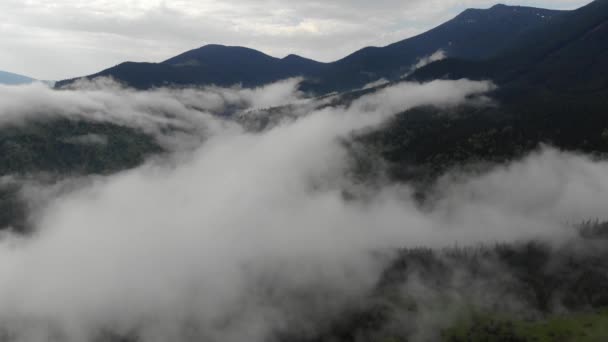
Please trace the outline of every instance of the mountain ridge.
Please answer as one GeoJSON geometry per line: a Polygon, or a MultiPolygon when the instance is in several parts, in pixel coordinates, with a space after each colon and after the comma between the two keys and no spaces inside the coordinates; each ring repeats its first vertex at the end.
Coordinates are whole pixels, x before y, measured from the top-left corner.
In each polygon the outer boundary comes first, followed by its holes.
{"type": "Polygon", "coordinates": [[[608,1],[597,0],[587,5],[556,18],[555,22],[528,32],[515,44],[511,46],[500,55],[481,61],[449,58],[429,65],[416,72],[410,79],[425,80],[440,78],[456,78],[491,79],[503,85],[514,85],[532,87],[541,87],[559,91],[577,88],[586,91],[596,89],[608,89],[608,85],[605,81],[608,77],[608,1]],[[568,26],[568,30],[562,29],[568,26]]]}
{"type": "MultiPolygon", "coordinates": [[[[211,44],[190,50],[159,63],[120,64],[87,77],[110,76],[131,86],[142,89],[168,85],[185,86],[217,85],[228,86],[239,84],[246,86],[256,86],[290,77],[300,76],[310,79],[303,86],[304,90],[320,93],[355,89],[381,78],[396,80],[409,71],[411,67],[419,59],[442,49],[450,56],[483,58],[495,53],[508,44],[509,37],[543,24],[563,11],[500,5],[487,9],[467,9],[453,19],[419,35],[381,47],[366,47],[333,62],[324,63],[296,55],[289,55],[283,58],[276,58],[251,48],[211,44]],[[477,35],[483,44],[469,42],[471,34],[477,35]],[[495,23],[491,20],[511,15],[512,20],[499,20],[495,23]]],[[[65,86],[76,79],[58,81],[58,87],[65,86]]]]}

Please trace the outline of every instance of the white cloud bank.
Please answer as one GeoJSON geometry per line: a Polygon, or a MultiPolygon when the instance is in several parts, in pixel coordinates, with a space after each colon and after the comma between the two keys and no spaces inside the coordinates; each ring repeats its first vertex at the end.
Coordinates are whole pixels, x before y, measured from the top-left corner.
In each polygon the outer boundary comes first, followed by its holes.
{"type": "Polygon", "coordinates": [[[0,327],[18,341],[89,341],[109,331],[124,335],[137,334],[141,341],[266,341],[282,330],[295,327],[304,332],[341,308],[350,299],[372,289],[381,269],[375,253],[405,246],[439,246],[540,237],[554,239],[571,234],[564,222],[592,217],[608,218],[602,205],[608,201],[608,164],[549,150],[482,176],[445,182],[433,207],[422,209],[413,201],[409,187],[387,184],[379,188],[364,188],[364,199],[346,199],[343,191],[358,187],[347,176],[350,158],[340,141],[355,132],[377,126],[397,113],[417,105],[456,106],[494,88],[491,83],[462,80],[421,84],[401,83],[357,100],[349,106],[319,109],[256,134],[209,113],[222,104],[247,102],[250,108],[264,97],[263,106],[278,104],[294,96],[291,82],[252,91],[282,94],[278,96],[252,96],[244,90],[158,90],[147,92],[117,92],[114,87],[58,92],[32,86],[10,91],[27,93],[28,102],[4,100],[0,107],[0,117],[14,120],[43,113],[33,109],[52,107],[53,113],[83,120],[85,116],[150,128],[165,124],[167,112],[178,122],[197,122],[204,116],[206,141],[171,165],[155,162],[115,175],[94,179],[73,191],[58,196],[34,216],[38,232],[32,237],[22,238],[7,235],[0,244],[0,327]],[[215,95],[228,93],[239,99],[215,101],[215,95]]]}

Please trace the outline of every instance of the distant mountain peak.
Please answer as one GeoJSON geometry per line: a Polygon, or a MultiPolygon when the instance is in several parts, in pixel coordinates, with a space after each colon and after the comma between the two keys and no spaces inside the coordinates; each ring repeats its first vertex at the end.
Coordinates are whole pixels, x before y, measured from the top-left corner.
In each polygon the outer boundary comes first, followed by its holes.
{"type": "Polygon", "coordinates": [[[309,63],[324,64],[322,63],[309,58],[304,57],[294,54],[290,54],[282,59],[283,61],[288,62],[305,62],[309,63]]]}
{"type": "Polygon", "coordinates": [[[199,48],[199,49],[212,48],[225,48],[229,47],[229,46],[221,44],[208,44],[199,48]]]}
{"type": "Polygon", "coordinates": [[[515,11],[535,12],[558,13],[564,11],[548,9],[527,6],[513,5],[508,5],[499,3],[494,5],[489,8],[471,8],[467,9],[460,14],[460,16],[468,14],[478,13],[476,14],[484,13],[488,14],[505,13],[509,13],[515,11]]]}
{"type": "Polygon", "coordinates": [[[474,24],[481,21],[488,22],[499,20],[506,20],[511,21],[518,20],[522,20],[530,22],[543,22],[552,18],[556,15],[563,13],[564,11],[522,6],[516,6],[501,4],[497,4],[489,8],[483,9],[471,8],[464,11],[453,20],[469,24],[474,24]]]}
{"type": "Polygon", "coordinates": [[[253,49],[240,46],[229,46],[217,44],[208,44],[196,49],[191,50],[162,62],[162,64],[168,64],[178,66],[190,66],[199,65],[207,63],[236,63],[254,60],[271,60],[275,58],[253,49]]]}
{"type": "MultiPolygon", "coordinates": [[[[513,5],[509,5],[501,3],[499,3],[494,5],[487,9],[488,10],[490,11],[495,10],[516,9],[540,9],[542,8],[538,8],[529,6],[513,5]]],[[[553,11],[549,9],[545,9],[543,10],[551,11],[553,11]]]]}
{"type": "Polygon", "coordinates": [[[237,46],[218,44],[208,44],[195,49],[189,51],[197,51],[201,52],[212,51],[227,51],[236,50],[249,51],[262,53],[258,51],[251,48],[241,46],[237,46]]]}
{"type": "Polygon", "coordinates": [[[31,83],[35,81],[35,79],[25,76],[17,74],[4,71],[0,71],[0,84],[6,84],[10,85],[25,84],[31,83]]]}
{"type": "Polygon", "coordinates": [[[289,54],[289,55],[283,58],[283,60],[293,60],[306,59],[298,55],[294,54],[289,54]]]}

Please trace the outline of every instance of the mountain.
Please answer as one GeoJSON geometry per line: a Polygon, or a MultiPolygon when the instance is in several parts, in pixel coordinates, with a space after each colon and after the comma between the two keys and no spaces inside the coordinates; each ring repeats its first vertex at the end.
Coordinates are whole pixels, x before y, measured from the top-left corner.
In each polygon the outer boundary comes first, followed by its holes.
{"type": "MultiPolygon", "coordinates": [[[[322,63],[294,55],[279,59],[248,48],[217,45],[209,45],[189,51],[160,63],[124,63],[87,77],[111,76],[131,86],[141,89],[166,85],[214,85],[227,86],[240,83],[244,86],[255,86],[294,76],[305,76],[311,80],[304,85],[304,89],[320,93],[353,89],[382,78],[394,80],[411,71],[411,67],[421,58],[442,50],[449,56],[463,58],[483,59],[493,55],[518,39],[525,32],[543,26],[562,14],[562,12],[528,7],[515,7],[498,5],[488,9],[469,9],[442,25],[418,36],[383,47],[367,47],[333,63],[322,63]]],[[[74,80],[58,82],[58,86],[64,86],[74,80]]]]}
{"type": "Polygon", "coordinates": [[[443,77],[454,78],[491,79],[504,86],[515,88],[542,88],[548,91],[566,93],[582,93],[608,90],[608,1],[596,0],[586,6],[559,16],[546,25],[527,32],[499,54],[481,61],[463,58],[453,58],[430,64],[415,73],[412,77],[419,80],[432,79],[443,77]]]}
{"type": "MultiPolygon", "coordinates": [[[[393,122],[361,139],[380,154],[388,164],[392,178],[406,181],[419,180],[433,182],[435,177],[456,166],[480,162],[501,163],[523,156],[544,144],[564,150],[608,155],[608,37],[608,0],[597,0],[577,10],[564,12],[545,11],[527,7],[495,6],[486,10],[467,10],[446,24],[419,36],[382,48],[366,48],[334,63],[322,64],[296,56],[277,59],[249,49],[233,47],[210,46],[191,51],[158,64],[139,64],[143,76],[164,80],[174,76],[173,71],[182,68],[208,68],[212,65],[222,68],[236,64],[243,69],[252,70],[254,65],[271,69],[279,63],[312,75],[305,86],[320,92],[359,86],[373,77],[398,77],[419,59],[415,55],[425,55],[444,48],[449,57],[416,70],[408,79],[421,81],[440,78],[492,79],[500,87],[489,95],[497,106],[457,108],[448,116],[435,109],[417,108],[398,116],[393,122]],[[168,70],[166,75],[145,74],[153,68],[168,70]],[[487,37],[506,37],[501,43],[487,37]],[[513,27],[510,34],[497,28],[513,27]],[[407,62],[399,62],[399,57],[409,56],[407,62]],[[512,24],[528,22],[526,28],[512,24]],[[478,40],[466,39],[468,34],[478,40]],[[494,22],[490,18],[504,18],[494,22]],[[407,52],[416,47],[416,53],[407,52]]],[[[346,104],[375,88],[341,94],[338,98],[346,104]]]]}
{"type": "Polygon", "coordinates": [[[536,87],[541,85],[555,91],[581,92],[588,92],[604,90],[608,89],[608,1],[602,0],[597,0],[588,5],[565,15],[542,29],[531,31],[524,40],[513,46],[509,53],[503,55],[499,61],[500,65],[509,66],[504,70],[498,69],[498,75],[508,81],[515,81],[519,83],[536,87]]]}
{"type": "Polygon", "coordinates": [[[35,80],[26,76],[16,74],[4,71],[0,71],[0,84],[10,85],[27,84],[32,82],[35,81],[35,80]]]}
{"type": "Polygon", "coordinates": [[[441,78],[454,79],[490,79],[499,85],[497,90],[489,94],[496,106],[459,108],[448,115],[440,115],[435,110],[419,108],[400,116],[384,129],[367,137],[373,146],[379,146],[382,155],[393,167],[392,173],[395,177],[407,180],[438,175],[458,165],[483,162],[504,162],[523,156],[544,144],[564,150],[601,156],[608,156],[608,36],[608,0],[598,0],[576,10],[559,15],[546,25],[524,33],[508,47],[494,56],[481,60],[458,58],[450,58],[429,64],[408,77],[409,80],[424,81],[441,78]]]}
{"type": "Polygon", "coordinates": [[[325,91],[352,89],[381,78],[395,80],[410,72],[412,68],[421,57],[428,56],[442,49],[448,57],[481,60],[494,55],[519,40],[524,33],[545,25],[561,15],[564,11],[558,11],[528,7],[497,5],[487,9],[468,9],[453,19],[423,34],[380,48],[369,47],[356,52],[334,63],[331,69],[322,76],[321,86],[325,91]]]}
{"type": "MultiPolygon", "coordinates": [[[[229,86],[237,84],[241,84],[246,87],[256,86],[291,77],[308,75],[318,72],[325,64],[294,55],[281,59],[269,56],[261,52],[249,48],[218,45],[208,45],[184,53],[160,63],[143,63],[127,62],[86,77],[93,78],[104,76],[110,76],[136,88],[142,89],[166,85],[208,85],[229,86]]],[[[57,86],[62,86],[74,80],[59,81],[57,86]]]]}

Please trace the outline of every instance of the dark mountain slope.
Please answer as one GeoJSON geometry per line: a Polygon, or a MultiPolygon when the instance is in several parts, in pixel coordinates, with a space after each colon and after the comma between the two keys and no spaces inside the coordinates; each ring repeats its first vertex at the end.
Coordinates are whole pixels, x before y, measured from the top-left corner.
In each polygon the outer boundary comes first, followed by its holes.
{"type": "Polygon", "coordinates": [[[356,52],[332,64],[331,68],[321,77],[324,91],[353,89],[380,78],[397,79],[411,71],[411,67],[422,57],[430,55],[441,49],[450,57],[480,60],[493,56],[499,52],[520,39],[522,34],[530,30],[543,26],[562,14],[562,11],[558,11],[526,7],[497,5],[489,9],[468,9],[453,19],[421,35],[392,44],[383,48],[366,48],[356,52]]]}
{"type": "MultiPolygon", "coordinates": [[[[517,39],[523,33],[552,21],[561,12],[527,7],[514,7],[498,5],[486,10],[467,10],[452,20],[426,33],[381,48],[367,47],[335,62],[326,64],[293,55],[279,59],[248,48],[211,45],[189,51],[158,64],[150,63],[124,63],[87,77],[110,76],[137,88],[147,88],[171,84],[176,85],[206,85],[213,84],[224,86],[240,83],[245,86],[255,86],[294,76],[305,76],[311,79],[303,89],[321,93],[358,88],[379,78],[396,79],[409,72],[418,59],[442,49],[450,56],[466,58],[482,59],[495,54],[517,39]]],[[[73,80],[59,82],[57,86],[64,86],[73,80]]]]}
{"type": "MultiPolygon", "coordinates": [[[[445,50],[448,55],[461,58],[482,59],[490,57],[506,47],[512,42],[517,41],[522,33],[546,24],[565,11],[559,11],[528,7],[499,5],[495,5],[489,9],[468,9],[453,19],[421,35],[392,44],[376,51],[387,57],[400,55],[404,57],[406,53],[411,53],[416,56],[429,54],[439,49],[445,50]]],[[[361,58],[364,52],[360,51],[343,59],[338,63],[348,63],[361,58]]]]}
{"type": "MultiPolygon", "coordinates": [[[[512,76],[519,82],[536,86],[545,85],[551,89],[578,92],[584,92],[608,89],[608,1],[600,0],[566,16],[543,30],[536,31],[530,37],[526,46],[522,46],[524,53],[515,53],[511,54],[519,57],[523,66],[520,74],[516,73],[512,76]],[[563,29],[568,26],[568,30],[563,29]]],[[[511,60],[510,56],[505,56],[506,60],[511,60]]]]}
{"type": "Polygon", "coordinates": [[[418,71],[412,78],[422,80],[443,77],[455,78],[492,79],[500,84],[521,88],[537,88],[542,87],[555,92],[572,92],[576,93],[600,91],[608,89],[608,1],[598,0],[577,10],[560,15],[547,25],[528,31],[499,55],[481,62],[462,59],[450,59],[434,63],[418,71]]]}
{"type": "Polygon", "coordinates": [[[423,68],[412,75],[409,79],[424,80],[443,78],[493,79],[500,86],[491,96],[497,106],[482,108],[460,108],[447,114],[431,109],[417,109],[401,115],[384,129],[366,137],[394,167],[393,176],[406,180],[433,177],[455,166],[471,163],[504,162],[520,157],[544,144],[565,150],[608,156],[608,0],[594,2],[578,10],[561,15],[545,26],[522,35],[520,40],[497,56],[486,60],[446,59],[423,68]]]}

